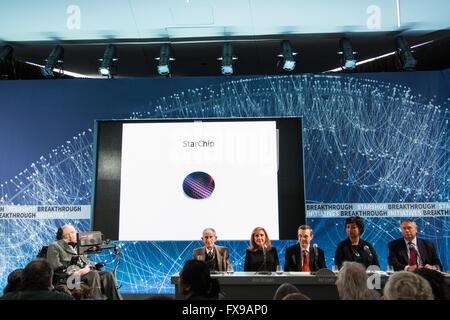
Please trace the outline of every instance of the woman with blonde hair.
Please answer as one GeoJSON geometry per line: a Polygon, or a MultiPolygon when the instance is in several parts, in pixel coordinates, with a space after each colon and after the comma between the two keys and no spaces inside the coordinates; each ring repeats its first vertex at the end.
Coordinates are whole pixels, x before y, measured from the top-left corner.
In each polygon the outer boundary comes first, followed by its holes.
{"type": "Polygon", "coordinates": [[[254,271],[259,272],[276,271],[276,268],[279,264],[279,260],[276,248],[272,246],[268,235],[265,229],[261,227],[256,227],[252,232],[250,240],[250,247],[246,251],[245,262],[244,267],[244,271],[254,271]]]}

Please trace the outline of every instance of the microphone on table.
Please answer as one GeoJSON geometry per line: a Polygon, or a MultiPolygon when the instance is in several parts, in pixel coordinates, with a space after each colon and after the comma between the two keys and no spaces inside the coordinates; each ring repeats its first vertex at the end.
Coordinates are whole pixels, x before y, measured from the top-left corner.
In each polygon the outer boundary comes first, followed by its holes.
{"type": "Polygon", "coordinates": [[[318,246],[315,242],[313,245],[313,249],[315,257],[314,258],[314,263],[317,271],[319,269],[318,260],[318,246]]]}
{"type": "Polygon", "coordinates": [[[263,252],[263,263],[258,269],[257,273],[262,274],[271,274],[271,272],[269,271],[267,271],[267,249],[265,243],[262,248],[263,252]],[[263,270],[261,272],[260,270],[262,266],[263,270]]]}
{"type": "Polygon", "coordinates": [[[369,247],[370,246],[365,245],[364,247],[364,251],[368,254],[369,260],[369,265],[371,265],[373,260],[373,255],[369,247]]]}
{"type": "Polygon", "coordinates": [[[262,270],[267,271],[267,251],[265,243],[263,246],[263,263],[264,269],[262,270]]]}

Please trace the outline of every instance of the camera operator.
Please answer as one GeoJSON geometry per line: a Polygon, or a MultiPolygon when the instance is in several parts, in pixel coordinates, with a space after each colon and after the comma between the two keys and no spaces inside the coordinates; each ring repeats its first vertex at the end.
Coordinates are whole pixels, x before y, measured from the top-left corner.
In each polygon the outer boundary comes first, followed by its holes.
{"type": "Polygon", "coordinates": [[[94,299],[104,299],[105,297],[110,300],[120,300],[121,297],[117,290],[115,278],[111,272],[107,271],[98,271],[90,264],[86,255],[82,255],[78,256],[75,248],[77,240],[77,232],[73,226],[67,224],[58,229],[57,240],[48,246],[47,259],[54,270],[63,270],[69,276],[67,285],[71,284],[72,279],[79,279],[86,282],[92,290],[89,298],[94,299]],[[73,264],[76,260],[76,265],[73,264]]]}

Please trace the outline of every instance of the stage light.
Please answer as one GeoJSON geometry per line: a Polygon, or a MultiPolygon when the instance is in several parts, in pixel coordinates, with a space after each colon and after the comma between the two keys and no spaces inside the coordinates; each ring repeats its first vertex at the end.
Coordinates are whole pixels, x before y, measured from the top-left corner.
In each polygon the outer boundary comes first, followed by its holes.
{"type": "Polygon", "coordinates": [[[117,55],[117,50],[116,48],[112,43],[105,48],[104,54],[102,59],[98,60],[102,62],[99,68],[99,73],[103,76],[105,76],[109,78],[113,78],[113,76],[116,72],[116,65],[118,60],[117,55]]]}
{"type": "Polygon", "coordinates": [[[157,70],[158,74],[164,76],[168,76],[170,73],[170,61],[172,61],[176,59],[170,57],[170,44],[166,43],[168,44],[162,44],[160,48],[160,53],[159,57],[154,59],[158,60],[157,70]]]}
{"type": "Polygon", "coordinates": [[[218,58],[218,60],[221,60],[221,71],[223,75],[232,75],[233,73],[233,61],[238,59],[236,58],[238,57],[233,56],[233,51],[231,43],[225,43],[222,50],[222,57],[218,58]]]}
{"type": "Polygon", "coordinates": [[[61,69],[62,69],[62,65],[64,58],[64,48],[58,44],[51,52],[46,60],[45,59],[46,63],[43,69],[41,69],[41,73],[46,77],[51,78],[49,77],[54,77],[53,69],[57,67],[61,69]]]}
{"type": "Polygon", "coordinates": [[[11,62],[13,55],[14,49],[9,45],[4,45],[0,50],[0,64],[5,63],[5,64],[11,62]]]}
{"type": "Polygon", "coordinates": [[[283,69],[287,71],[293,71],[295,68],[296,62],[294,58],[294,56],[298,54],[297,53],[292,51],[292,47],[289,40],[283,40],[281,43],[281,52],[278,56],[282,58],[283,69]]]}
{"type": "Polygon", "coordinates": [[[395,38],[396,48],[396,52],[401,64],[402,69],[407,70],[412,70],[416,67],[417,61],[414,57],[412,53],[411,49],[408,43],[404,37],[403,36],[399,36],[395,38]]]}
{"type": "Polygon", "coordinates": [[[340,48],[340,52],[337,53],[341,55],[341,64],[343,69],[352,70],[356,68],[356,60],[354,55],[357,53],[353,51],[353,50],[351,42],[349,39],[344,37],[340,40],[339,44],[340,48]]]}

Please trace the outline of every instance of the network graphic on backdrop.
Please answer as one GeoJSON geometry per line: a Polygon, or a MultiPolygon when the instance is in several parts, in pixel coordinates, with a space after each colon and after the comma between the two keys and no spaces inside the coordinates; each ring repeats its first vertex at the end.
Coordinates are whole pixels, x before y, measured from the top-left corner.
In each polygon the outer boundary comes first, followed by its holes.
{"type": "MultiPolygon", "coordinates": [[[[157,100],[128,115],[128,119],[163,118],[239,117],[278,116],[303,116],[303,128],[306,200],[308,204],[333,203],[444,203],[450,201],[449,120],[448,100],[443,103],[424,97],[407,87],[369,79],[306,75],[308,76],[263,77],[233,80],[214,85],[189,89],[157,100]]],[[[59,205],[89,205],[91,200],[91,187],[93,175],[93,129],[87,129],[54,149],[50,154],[42,157],[10,179],[0,184],[0,206],[59,205]]],[[[174,292],[169,276],[178,271],[199,242],[122,242],[121,246],[123,254],[123,262],[118,274],[124,293],[151,293],[174,292]]],[[[36,255],[42,245],[52,241],[56,228],[63,223],[71,222],[80,230],[88,230],[89,219],[24,219],[0,219],[0,229],[4,236],[0,241],[0,288],[5,285],[5,275],[15,268],[20,267],[36,255]],[[25,229],[29,237],[22,236],[25,229]]],[[[311,210],[307,213],[308,222],[314,227],[319,246],[325,249],[328,267],[332,265],[335,245],[345,237],[343,221],[335,215],[327,217],[311,210]]],[[[375,216],[366,220],[366,231],[363,237],[373,243],[381,259],[382,267],[386,265],[387,242],[400,236],[398,229],[399,216],[375,216]]],[[[449,260],[443,253],[448,252],[448,243],[440,236],[450,234],[448,213],[417,218],[421,234],[436,243],[445,267],[449,268],[449,260]]],[[[226,242],[231,249],[236,269],[240,270],[247,242],[226,242]]],[[[279,252],[292,243],[279,241],[279,252]]],[[[98,257],[107,260],[116,259],[106,254],[98,257]]]]}

